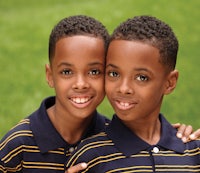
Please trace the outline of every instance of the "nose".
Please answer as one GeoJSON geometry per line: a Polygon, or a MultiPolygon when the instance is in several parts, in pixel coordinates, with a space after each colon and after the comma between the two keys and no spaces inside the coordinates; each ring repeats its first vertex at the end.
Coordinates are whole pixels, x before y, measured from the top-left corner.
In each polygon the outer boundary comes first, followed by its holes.
{"type": "Polygon", "coordinates": [[[127,79],[122,79],[122,80],[119,87],[119,92],[123,94],[132,94],[133,92],[133,87],[129,79],[125,78],[127,79]]]}
{"type": "Polygon", "coordinates": [[[73,85],[73,89],[87,89],[89,87],[89,83],[87,81],[86,77],[85,77],[82,75],[78,75],[73,85]]]}

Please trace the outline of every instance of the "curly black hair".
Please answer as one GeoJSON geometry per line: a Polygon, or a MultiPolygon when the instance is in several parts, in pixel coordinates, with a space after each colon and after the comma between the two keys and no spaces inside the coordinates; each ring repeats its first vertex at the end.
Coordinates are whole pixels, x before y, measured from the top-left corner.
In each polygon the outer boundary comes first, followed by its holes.
{"type": "Polygon", "coordinates": [[[105,54],[107,51],[107,49],[109,41],[110,36],[107,30],[103,24],[97,20],[91,17],[83,15],[73,15],[75,16],[70,16],[61,20],[52,30],[49,39],[49,61],[51,62],[52,59],[55,53],[55,48],[57,41],[61,39],[62,38],[77,35],[83,35],[95,37],[102,39],[103,39],[105,47],[105,54]]]}
{"type": "Polygon", "coordinates": [[[149,44],[155,47],[159,50],[160,56],[161,57],[160,62],[171,70],[175,69],[178,50],[178,42],[177,38],[169,25],[160,20],[155,17],[144,15],[142,16],[137,16],[133,18],[129,19],[122,23],[116,28],[111,36],[111,41],[114,40],[119,39],[123,40],[138,41],[143,42],[147,44],[149,44]]]}

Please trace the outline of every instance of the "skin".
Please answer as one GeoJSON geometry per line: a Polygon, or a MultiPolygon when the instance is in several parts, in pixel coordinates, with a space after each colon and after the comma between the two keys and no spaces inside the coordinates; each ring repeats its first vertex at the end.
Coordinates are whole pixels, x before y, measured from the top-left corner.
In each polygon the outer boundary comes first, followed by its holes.
{"type": "Polygon", "coordinates": [[[56,101],[55,105],[47,110],[50,118],[53,124],[58,131],[61,135],[67,142],[72,144],[80,140],[82,135],[88,126],[90,122],[92,117],[92,113],[95,111],[97,106],[101,103],[104,98],[105,93],[104,88],[104,77],[105,55],[104,44],[103,40],[98,38],[86,36],[73,36],[60,39],[56,44],[55,54],[50,65],[46,65],[46,78],[49,86],[55,89],[56,97],[56,101]]]}
{"type": "MultiPolygon", "coordinates": [[[[167,74],[163,67],[158,61],[159,54],[157,50],[153,47],[133,42],[118,40],[120,41],[112,41],[110,44],[107,56],[106,75],[106,93],[114,109],[126,125],[131,129],[135,131],[142,138],[146,141],[151,144],[157,143],[160,137],[160,123],[158,120],[158,115],[162,101],[163,96],[172,92],[175,87],[178,76],[178,72],[175,70],[167,74]],[[150,77],[149,81],[143,81],[147,75],[150,77]],[[153,57],[156,62],[149,61],[153,57]],[[136,115],[140,112],[141,116],[136,115]],[[137,57],[132,55],[136,53],[137,57]],[[147,107],[144,109],[145,105],[147,107]],[[126,61],[123,59],[126,58],[126,61]],[[141,111],[141,107],[143,107],[141,111]]],[[[181,138],[185,140],[189,138],[189,134],[194,140],[200,135],[200,128],[191,135],[192,131],[192,126],[181,125],[179,124],[174,124],[175,129],[179,127],[177,135],[181,138]]],[[[77,173],[87,167],[87,163],[81,163],[69,168],[65,173],[77,173]]]]}
{"type": "Polygon", "coordinates": [[[160,57],[159,50],[151,45],[133,41],[116,40],[111,42],[108,52],[107,58],[106,73],[106,83],[105,87],[107,96],[118,117],[122,120],[125,125],[144,140],[150,144],[155,144],[159,141],[160,137],[160,129],[161,125],[158,117],[164,95],[169,94],[173,91],[176,86],[177,81],[178,77],[178,70],[169,71],[164,65],[160,63],[160,57]]]}

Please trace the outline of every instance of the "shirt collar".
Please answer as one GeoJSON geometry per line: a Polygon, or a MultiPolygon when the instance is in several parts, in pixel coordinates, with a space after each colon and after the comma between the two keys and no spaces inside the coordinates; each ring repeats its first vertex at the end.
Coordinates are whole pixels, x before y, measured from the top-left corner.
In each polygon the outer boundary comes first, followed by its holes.
{"type": "Polygon", "coordinates": [[[47,114],[47,109],[55,104],[55,97],[52,97],[45,99],[41,104],[39,109],[30,116],[30,121],[31,129],[33,132],[34,137],[36,142],[39,147],[41,152],[43,153],[59,148],[67,147],[67,144],[54,127],[49,118],[47,114]]]}
{"type": "Polygon", "coordinates": [[[182,140],[176,137],[177,129],[176,129],[166,120],[162,114],[159,115],[159,116],[161,123],[162,127],[161,132],[162,135],[161,136],[160,142],[159,140],[158,145],[162,147],[167,149],[172,150],[178,153],[184,153],[185,145],[182,141],[182,140]]]}
{"type": "MultiPolygon", "coordinates": [[[[141,139],[136,135],[129,130],[121,121],[115,114],[110,124],[106,130],[107,133],[109,138],[114,142],[116,147],[127,156],[138,153],[143,150],[148,150],[153,147],[141,139]]],[[[176,129],[173,128],[161,114],[159,116],[162,126],[161,133],[162,131],[162,136],[160,140],[157,145],[166,149],[172,150],[181,153],[185,152],[184,151],[184,145],[182,141],[176,137],[176,129]]]]}
{"type": "MultiPolygon", "coordinates": [[[[31,129],[33,132],[34,137],[36,142],[39,147],[41,152],[44,153],[49,152],[47,151],[53,150],[59,148],[69,148],[72,146],[76,146],[76,144],[71,145],[66,142],[56,130],[51,122],[47,113],[47,109],[55,104],[55,97],[49,97],[42,102],[40,108],[29,117],[30,119],[31,129]]],[[[105,130],[105,122],[107,119],[99,114],[98,114],[95,110],[94,117],[86,132],[83,136],[83,138],[93,135],[105,130]]]]}
{"type": "Polygon", "coordinates": [[[101,132],[105,132],[105,129],[106,125],[110,123],[110,120],[108,119],[104,116],[103,116],[96,111],[93,114],[93,118],[89,126],[88,127],[88,128],[82,138],[83,139],[84,139],[93,135],[97,134],[101,132]]]}

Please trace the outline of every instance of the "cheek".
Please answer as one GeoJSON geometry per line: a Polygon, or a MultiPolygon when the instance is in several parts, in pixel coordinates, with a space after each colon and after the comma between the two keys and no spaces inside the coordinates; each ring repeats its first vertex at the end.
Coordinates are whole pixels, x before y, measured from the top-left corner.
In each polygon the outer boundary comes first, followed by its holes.
{"type": "Polygon", "coordinates": [[[91,81],[90,84],[94,90],[95,89],[97,91],[105,94],[105,83],[103,77],[102,79],[98,79],[94,80],[91,81]]]}
{"type": "Polygon", "coordinates": [[[106,82],[105,85],[105,91],[107,96],[109,96],[113,91],[114,93],[114,88],[115,88],[113,84],[110,82],[106,82]]]}
{"type": "Polygon", "coordinates": [[[148,88],[150,89],[142,90],[140,93],[140,98],[149,105],[153,104],[157,104],[160,103],[161,99],[162,101],[163,93],[161,88],[148,88]]]}
{"type": "Polygon", "coordinates": [[[58,77],[60,78],[55,78],[54,82],[54,86],[55,90],[59,91],[60,92],[66,92],[66,90],[68,90],[72,87],[73,83],[73,80],[65,79],[58,77]]]}
{"type": "Polygon", "coordinates": [[[101,90],[105,95],[105,83],[104,79],[102,80],[98,83],[99,90],[101,90]]]}
{"type": "Polygon", "coordinates": [[[99,85],[95,88],[97,97],[98,97],[99,101],[101,100],[102,102],[105,96],[105,89],[104,84],[100,84],[102,85],[99,85]]]}

